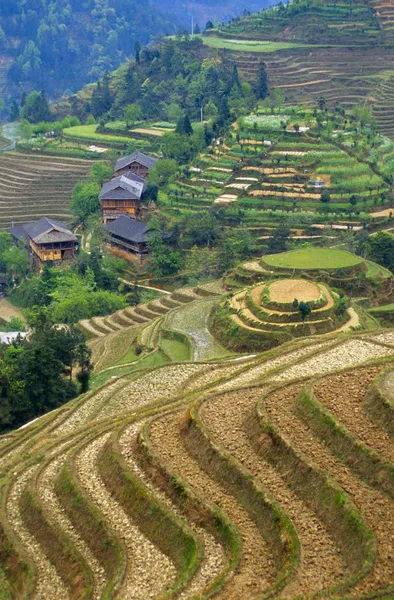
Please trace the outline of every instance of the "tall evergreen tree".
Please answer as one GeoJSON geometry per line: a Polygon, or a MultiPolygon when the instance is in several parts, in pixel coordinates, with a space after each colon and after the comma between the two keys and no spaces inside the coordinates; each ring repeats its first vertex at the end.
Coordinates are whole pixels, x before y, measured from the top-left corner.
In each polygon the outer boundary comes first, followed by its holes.
{"type": "Polygon", "coordinates": [[[266,66],[264,62],[260,60],[259,65],[258,73],[257,92],[258,97],[263,100],[267,97],[268,93],[268,78],[266,68],[266,66]]]}
{"type": "Polygon", "coordinates": [[[139,41],[137,40],[135,43],[134,49],[135,55],[135,59],[138,64],[140,61],[140,57],[141,45],[139,41]]]}
{"type": "Polygon", "coordinates": [[[10,110],[10,120],[12,121],[16,121],[19,117],[19,110],[17,102],[15,100],[11,103],[10,110]]]}

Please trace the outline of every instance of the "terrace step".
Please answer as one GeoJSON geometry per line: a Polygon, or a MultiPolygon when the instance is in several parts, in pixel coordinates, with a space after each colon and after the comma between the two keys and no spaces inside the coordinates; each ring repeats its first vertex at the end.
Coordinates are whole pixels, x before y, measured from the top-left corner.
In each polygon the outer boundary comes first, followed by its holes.
{"type": "Polygon", "coordinates": [[[123,328],[123,326],[118,320],[114,318],[114,315],[108,315],[105,319],[105,324],[109,327],[114,331],[118,331],[123,328]]]}
{"type": "MultiPolygon", "coordinates": [[[[377,548],[383,548],[388,535],[394,531],[394,505],[386,496],[364,484],[339,460],[329,451],[325,443],[313,435],[309,426],[299,418],[298,408],[299,398],[299,388],[295,386],[289,386],[271,394],[265,399],[265,410],[274,427],[280,430],[282,435],[286,437],[287,442],[307,456],[313,457],[313,463],[331,476],[346,492],[350,500],[355,504],[376,538],[377,548]],[[381,528],[382,518],[385,526],[381,528]]],[[[369,589],[382,590],[389,584],[390,575],[386,570],[389,566],[389,561],[385,555],[379,560],[373,562],[373,538],[370,538],[370,548],[372,552],[372,556],[366,565],[368,570],[364,577],[356,587],[356,595],[364,595],[369,589]]],[[[356,529],[362,532],[362,527],[356,529]]]]}
{"type": "Polygon", "coordinates": [[[112,315],[112,319],[123,327],[128,327],[135,324],[134,323],[129,317],[128,318],[126,311],[125,313],[125,309],[124,309],[117,312],[112,315]]]}
{"type": "Polygon", "coordinates": [[[134,308],[135,314],[140,315],[146,319],[152,319],[157,318],[158,314],[158,313],[152,311],[147,308],[147,305],[138,305],[134,308]]]}
{"type": "Polygon", "coordinates": [[[250,591],[251,581],[256,594],[260,595],[269,588],[269,582],[273,581],[275,568],[270,560],[272,556],[269,548],[262,538],[261,532],[240,502],[236,500],[230,491],[218,484],[216,480],[199,465],[195,458],[190,456],[183,443],[183,429],[182,425],[185,415],[184,410],[154,421],[149,425],[148,436],[149,444],[155,454],[171,473],[173,480],[183,480],[192,493],[198,495],[208,502],[218,506],[237,529],[243,540],[243,547],[253,544],[255,551],[244,556],[233,576],[222,591],[224,598],[236,589],[237,597],[248,598],[250,591]]]}
{"type": "Polygon", "coordinates": [[[159,314],[165,314],[169,311],[169,307],[163,305],[163,304],[160,299],[155,299],[147,305],[147,308],[153,312],[155,312],[159,314]]]}
{"type": "Polygon", "coordinates": [[[87,332],[89,336],[94,335],[92,336],[99,337],[103,337],[105,334],[102,330],[97,328],[94,323],[93,324],[91,320],[86,319],[84,320],[79,321],[78,325],[82,330],[87,332]]]}
{"type": "Polygon", "coordinates": [[[166,308],[171,309],[176,308],[182,305],[182,302],[176,300],[172,297],[166,297],[168,296],[161,298],[159,302],[166,308]]]}
{"type": "Polygon", "coordinates": [[[91,323],[100,331],[101,331],[106,334],[109,333],[113,333],[117,328],[111,326],[106,323],[105,317],[94,317],[91,319],[91,323]]]}
{"type": "Polygon", "coordinates": [[[147,322],[148,318],[145,317],[135,311],[135,307],[128,307],[124,309],[124,310],[126,317],[131,321],[137,324],[141,324],[147,322]]]}
{"type": "Polygon", "coordinates": [[[339,493],[343,497],[343,491],[332,483],[326,474],[321,473],[310,464],[304,462],[304,457],[297,455],[292,447],[281,447],[280,432],[271,432],[265,413],[261,413],[261,424],[257,414],[263,387],[214,396],[209,402],[199,402],[198,407],[198,417],[213,443],[231,454],[239,463],[246,464],[249,472],[262,484],[290,516],[300,538],[303,559],[293,578],[289,582],[289,593],[286,588],[280,594],[284,597],[295,597],[297,590],[301,590],[306,576],[309,594],[325,589],[326,596],[330,587],[347,581],[349,575],[358,579],[363,573],[363,560],[358,557],[369,557],[366,542],[360,535],[359,543],[363,545],[363,555],[359,547],[354,551],[354,534],[347,522],[351,515],[357,514],[355,507],[346,505],[337,508],[336,503],[339,493]],[[329,516],[329,512],[335,512],[335,525],[329,516]],[[277,455],[283,448],[280,463],[277,455]],[[326,509],[329,499],[330,511],[326,509]]]}

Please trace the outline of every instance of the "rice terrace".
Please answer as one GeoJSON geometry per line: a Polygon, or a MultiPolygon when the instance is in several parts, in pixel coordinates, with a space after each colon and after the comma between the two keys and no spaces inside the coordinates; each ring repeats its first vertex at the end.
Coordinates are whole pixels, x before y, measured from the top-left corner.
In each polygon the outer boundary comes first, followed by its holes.
{"type": "Polygon", "coordinates": [[[95,367],[92,390],[19,430],[2,437],[1,592],[3,598],[217,598],[241,600],[255,598],[392,598],[394,594],[394,566],[390,539],[394,539],[393,404],[394,335],[390,330],[371,325],[367,312],[356,304],[357,298],[338,294],[338,278],[363,280],[363,295],[389,296],[392,284],[385,271],[368,279],[372,266],[346,252],[333,250],[325,264],[318,249],[265,256],[261,262],[245,263],[224,280],[167,293],[148,303],[78,324],[90,339],[95,367]],[[297,311],[300,302],[310,302],[312,309],[303,322],[297,311]],[[357,327],[347,326],[350,308],[358,313],[357,327]],[[292,268],[304,274],[302,280],[287,274],[292,268]],[[248,326],[247,311],[257,323],[248,326]],[[313,337],[304,332],[313,326],[313,337]]]}
{"type": "Polygon", "coordinates": [[[0,117],[4,123],[0,137],[0,600],[394,600],[394,0],[292,0],[252,12],[231,0],[188,3],[84,2],[1,0],[0,5],[0,97],[0,117]]]}

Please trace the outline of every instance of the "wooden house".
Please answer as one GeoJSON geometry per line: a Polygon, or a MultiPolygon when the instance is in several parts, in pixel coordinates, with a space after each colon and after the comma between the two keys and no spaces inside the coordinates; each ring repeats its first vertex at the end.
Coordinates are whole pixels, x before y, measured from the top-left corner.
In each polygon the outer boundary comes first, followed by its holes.
{"type": "Polygon", "coordinates": [[[42,217],[38,221],[15,227],[9,230],[15,242],[25,241],[29,248],[35,263],[42,263],[48,261],[61,262],[75,257],[77,250],[77,238],[62,222],[56,221],[46,217],[42,217]]]}
{"type": "Polygon", "coordinates": [[[103,185],[99,198],[102,204],[103,216],[103,222],[106,223],[117,218],[122,215],[126,216],[137,217],[140,211],[141,198],[147,187],[146,180],[141,177],[131,172],[124,175],[118,176],[103,185]]]}
{"type": "Polygon", "coordinates": [[[148,156],[141,152],[137,151],[132,154],[128,156],[119,159],[116,164],[115,171],[115,176],[120,176],[129,173],[133,173],[141,177],[146,178],[148,175],[150,169],[154,167],[157,160],[156,158],[148,156]]]}
{"type": "Polygon", "coordinates": [[[142,258],[148,254],[148,250],[147,243],[149,230],[147,225],[127,216],[122,215],[115,220],[111,221],[104,225],[106,241],[113,247],[121,250],[126,253],[134,254],[142,258]]]}

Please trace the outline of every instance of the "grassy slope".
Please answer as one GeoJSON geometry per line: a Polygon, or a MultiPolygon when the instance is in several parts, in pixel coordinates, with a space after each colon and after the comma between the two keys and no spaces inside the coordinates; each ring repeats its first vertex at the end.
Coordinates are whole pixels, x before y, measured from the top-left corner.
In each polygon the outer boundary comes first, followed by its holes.
{"type": "Polygon", "coordinates": [[[303,249],[264,257],[264,262],[268,265],[276,267],[303,269],[322,269],[326,268],[330,269],[335,268],[337,269],[347,267],[354,266],[361,263],[362,259],[348,252],[334,249],[317,249],[303,249]]]}

